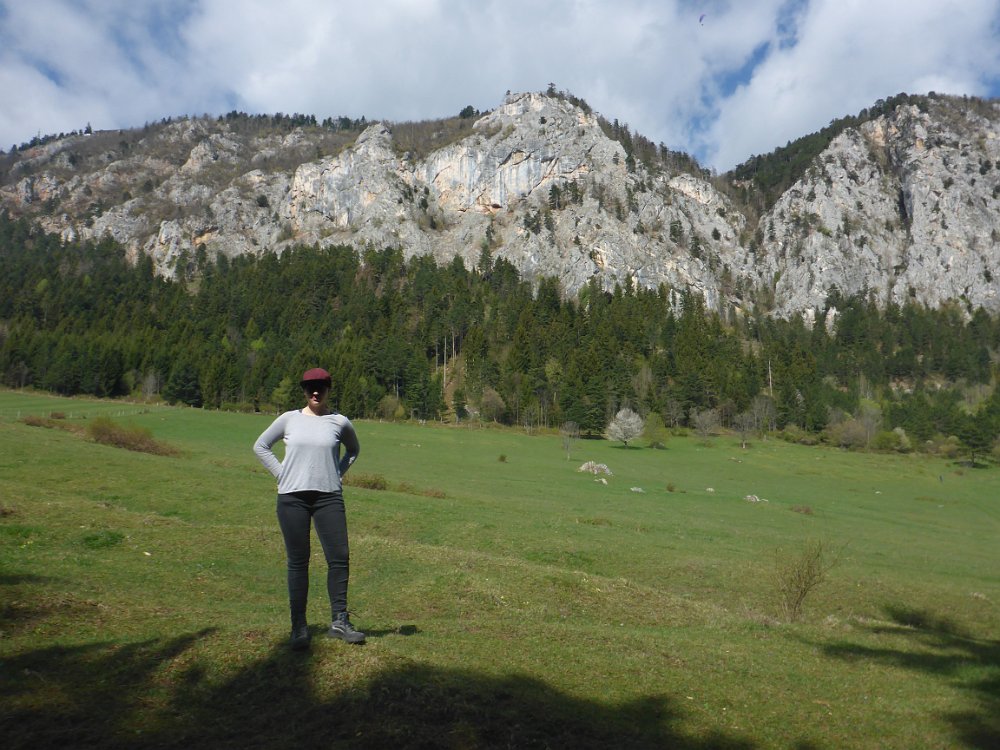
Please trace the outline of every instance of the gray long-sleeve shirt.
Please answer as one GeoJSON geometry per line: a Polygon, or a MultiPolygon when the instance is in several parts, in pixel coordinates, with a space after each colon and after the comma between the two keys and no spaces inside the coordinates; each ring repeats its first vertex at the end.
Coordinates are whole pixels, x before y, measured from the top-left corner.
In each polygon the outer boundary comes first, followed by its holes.
{"type": "Polygon", "coordinates": [[[282,413],[258,438],[254,445],[254,451],[261,462],[278,481],[278,494],[309,490],[334,492],[342,490],[341,478],[358,456],[360,449],[358,438],[350,419],[337,413],[320,416],[306,415],[300,409],[282,413]],[[280,462],[271,447],[279,440],[285,441],[285,458],[280,462]],[[345,451],[341,456],[341,445],[345,451]]]}

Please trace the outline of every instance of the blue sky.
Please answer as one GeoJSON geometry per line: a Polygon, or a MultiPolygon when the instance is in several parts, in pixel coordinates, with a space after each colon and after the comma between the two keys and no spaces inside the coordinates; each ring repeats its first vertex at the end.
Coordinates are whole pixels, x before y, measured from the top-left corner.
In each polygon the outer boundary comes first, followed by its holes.
{"type": "Polygon", "coordinates": [[[370,0],[366,3],[321,0],[0,0],[0,148],[91,124],[96,129],[136,127],[169,116],[223,113],[235,109],[256,113],[290,112],[399,121],[449,117],[469,104],[484,111],[500,104],[506,91],[542,91],[551,83],[586,100],[594,109],[658,143],[695,155],[703,165],[722,171],[898,93],[945,93],[992,97],[1000,96],[1000,0],[370,0]]]}

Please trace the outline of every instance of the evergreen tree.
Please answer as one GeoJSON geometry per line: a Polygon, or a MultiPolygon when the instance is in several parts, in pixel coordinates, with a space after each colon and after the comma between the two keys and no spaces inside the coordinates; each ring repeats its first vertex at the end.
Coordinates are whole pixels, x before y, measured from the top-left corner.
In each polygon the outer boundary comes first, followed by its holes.
{"type": "MultiPolygon", "coordinates": [[[[953,304],[932,310],[912,303],[880,309],[868,298],[829,293],[839,313],[834,322],[821,312],[815,326],[807,328],[799,317],[781,321],[758,313],[743,320],[719,316],[690,291],[640,289],[628,277],[608,293],[594,277],[571,299],[554,279],[541,279],[534,290],[502,256],[494,261],[487,242],[478,269],[467,270],[460,258],[440,267],[427,255],[406,260],[400,248],[294,247],[283,252],[212,260],[198,252],[191,266],[197,285],[155,277],[152,260],[142,255],[132,264],[114,241],[68,243],[0,213],[0,382],[13,387],[35,386],[66,394],[163,396],[172,402],[267,409],[297,406],[296,376],[319,362],[333,374],[338,406],[353,417],[378,416],[390,397],[392,414],[437,419],[444,411],[445,378],[461,377],[451,405],[458,413],[461,393],[488,418],[527,425],[576,422],[583,433],[597,436],[627,404],[660,415],[672,428],[706,410],[716,410],[728,426],[741,413],[751,413],[757,430],[792,424],[817,433],[825,428],[830,410],[856,415],[863,398],[880,408],[886,429],[903,428],[919,447],[939,436],[957,435],[983,449],[962,408],[966,385],[990,382],[1000,341],[1000,319],[978,309],[972,314],[953,304]]],[[[1000,396],[995,392],[977,415],[993,438],[1000,430],[1000,396]]],[[[554,211],[574,197],[574,183],[550,192],[554,211]]]]}
{"type": "Polygon", "coordinates": [[[981,410],[974,415],[967,415],[961,422],[958,429],[958,436],[963,446],[970,452],[970,466],[976,467],[976,458],[989,450],[996,436],[992,428],[989,417],[985,410],[981,410]]]}
{"type": "Polygon", "coordinates": [[[189,361],[179,361],[172,369],[163,390],[164,398],[170,403],[181,403],[196,407],[202,406],[202,395],[197,370],[189,361]]]}

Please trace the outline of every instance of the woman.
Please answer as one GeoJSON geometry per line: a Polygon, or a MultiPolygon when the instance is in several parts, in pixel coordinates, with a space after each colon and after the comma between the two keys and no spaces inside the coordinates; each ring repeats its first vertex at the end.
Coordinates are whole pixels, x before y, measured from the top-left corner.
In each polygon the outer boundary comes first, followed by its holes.
{"type": "Polygon", "coordinates": [[[301,383],[307,402],[305,408],[284,412],[260,435],[254,446],[254,453],[277,480],[277,515],[287,554],[287,578],[291,619],[291,647],[296,650],[308,649],[310,638],[306,617],[310,550],[310,524],[314,525],[327,561],[327,585],[333,621],[326,635],[350,643],[364,643],[365,634],[354,629],[348,618],[347,597],[349,570],[349,549],[345,509],[342,491],[342,477],[357,458],[360,446],[353,426],[348,418],[331,410],[328,405],[331,377],[325,369],[315,368],[304,372],[301,383]],[[285,442],[285,459],[280,462],[271,448],[279,439],[285,442]]]}

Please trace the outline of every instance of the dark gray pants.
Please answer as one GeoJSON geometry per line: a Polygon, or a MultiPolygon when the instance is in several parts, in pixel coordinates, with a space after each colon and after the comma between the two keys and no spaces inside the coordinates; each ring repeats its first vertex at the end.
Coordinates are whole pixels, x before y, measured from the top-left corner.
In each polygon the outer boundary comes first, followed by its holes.
{"type": "Polygon", "coordinates": [[[327,561],[327,585],[332,617],[347,610],[347,596],[349,573],[349,547],[344,500],[341,492],[304,491],[277,495],[277,517],[284,539],[287,557],[287,580],[292,627],[305,625],[309,585],[310,527],[314,525],[327,561]]]}

